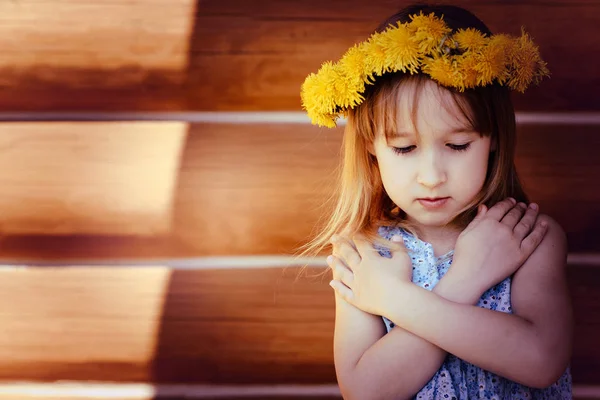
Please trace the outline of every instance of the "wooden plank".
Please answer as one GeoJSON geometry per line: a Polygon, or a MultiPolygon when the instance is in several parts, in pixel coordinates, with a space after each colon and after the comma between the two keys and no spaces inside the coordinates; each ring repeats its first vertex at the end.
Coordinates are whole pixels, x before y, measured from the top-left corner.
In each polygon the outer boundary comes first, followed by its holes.
{"type": "MultiPolygon", "coordinates": [[[[70,127],[66,130],[58,129],[44,133],[40,129],[53,124],[5,124],[3,167],[4,175],[0,172],[3,235],[0,241],[0,259],[6,262],[66,262],[135,260],[186,257],[291,254],[308,239],[327,207],[325,201],[331,192],[341,139],[341,128],[326,131],[307,125],[281,124],[193,124],[184,147],[181,130],[152,131],[161,124],[147,123],[147,129],[135,124],[78,124],[57,125],[70,127]]],[[[593,252],[599,249],[600,235],[595,228],[600,218],[598,180],[600,164],[594,150],[600,146],[600,138],[594,126],[546,126],[522,125],[517,154],[517,165],[525,186],[533,201],[540,203],[542,211],[556,218],[567,231],[571,252],[593,252]]]]}
{"type": "MultiPolygon", "coordinates": [[[[333,130],[320,130],[309,125],[259,124],[251,125],[193,124],[183,157],[175,203],[174,232],[200,255],[290,254],[308,238],[325,208],[324,203],[331,192],[342,133],[341,128],[333,130]]],[[[517,165],[526,188],[532,200],[540,203],[543,212],[555,217],[568,233],[571,252],[599,251],[600,235],[596,227],[600,221],[600,187],[597,183],[600,176],[600,162],[596,154],[600,144],[600,137],[595,126],[545,126],[521,125],[519,131],[517,165]]]]}
{"type": "Polygon", "coordinates": [[[130,109],[168,110],[174,107],[181,110],[185,99],[181,89],[187,73],[190,37],[193,29],[193,18],[196,0],[158,1],[127,1],[105,2],[66,0],[52,1],[35,1],[0,2],[0,51],[3,55],[0,65],[0,105],[5,110],[18,110],[105,109],[109,110],[130,109]]]}
{"type": "Polygon", "coordinates": [[[109,263],[129,263],[137,265],[145,262],[160,263],[161,260],[178,258],[188,254],[195,254],[195,250],[173,235],[142,236],[138,235],[64,235],[14,235],[0,236],[0,262],[5,265],[56,265],[65,264],[72,265],[80,263],[105,265],[109,263]]]}
{"type": "Polygon", "coordinates": [[[525,188],[533,201],[537,201],[544,212],[554,217],[567,232],[570,251],[598,251],[600,247],[600,235],[594,227],[600,220],[600,160],[595,150],[600,147],[600,137],[597,126],[559,126],[528,125],[520,127],[516,164],[525,188]]]}
{"type": "Polygon", "coordinates": [[[327,285],[320,281],[294,281],[297,273],[291,270],[284,274],[280,268],[239,271],[171,271],[165,268],[134,269],[82,268],[41,268],[12,271],[0,270],[0,292],[7,300],[0,307],[0,318],[4,327],[0,335],[0,380],[41,380],[148,381],[196,381],[234,381],[256,383],[263,379],[267,382],[284,382],[290,379],[305,382],[331,381],[333,377],[331,339],[333,324],[333,299],[327,285]],[[266,374],[263,367],[277,365],[276,369],[266,374]],[[255,369],[258,375],[248,374],[247,368],[255,369]]]}
{"type": "Polygon", "coordinates": [[[306,238],[317,220],[317,216],[331,187],[341,139],[341,129],[325,132],[308,125],[264,124],[249,125],[192,124],[182,162],[175,202],[174,230],[179,237],[197,250],[198,254],[209,255],[270,254],[289,253],[306,238]]]}
{"type": "Polygon", "coordinates": [[[0,400],[34,400],[38,399],[51,400],[88,400],[92,399],[135,400],[190,400],[194,399],[211,400],[246,400],[250,399],[281,400],[328,400],[341,399],[337,385],[328,385],[329,394],[314,393],[307,391],[305,386],[301,387],[295,385],[267,386],[257,387],[253,385],[238,386],[172,385],[89,383],[85,382],[59,383],[41,383],[25,382],[21,383],[0,383],[0,400]]]}
{"type": "Polygon", "coordinates": [[[600,272],[597,267],[580,268],[574,267],[569,268],[569,284],[573,301],[573,308],[575,320],[572,365],[573,379],[579,382],[589,384],[598,382],[598,371],[600,371],[600,349],[597,343],[598,332],[600,328],[600,303],[598,292],[600,285],[600,272]]]}
{"type": "MultiPolygon", "coordinates": [[[[9,87],[0,91],[0,107],[6,111],[76,111],[87,112],[104,111],[108,112],[129,111],[180,111],[187,108],[187,102],[182,89],[183,85],[170,82],[165,80],[165,73],[160,70],[146,73],[144,80],[138,84],[130,84],[115,88],[106,88],[101,81],[106,79],[106,72],[89,73],[97,83],[81,87],[77,85],[73,87],[65,87],[59,82],[48,83],[31,76],[25,78],[13,87],[9,87]]],[[[82,70],[62,69],[59,74],[78,76],[83,81],[89,78],[82,77],[82,70]]],[[[15,80],[10,76],[9,80],[15,80]]]]}
{"type": "MultiPolygon", "coordinates": [[[[84,266],[77,268],[0,270],[0,322],[3,328],[0,334],[0,379],[7,381],[91,380],[96,381],[231,384],[312,384],[335,383],[332,347],[334,315],[333,293],[327,284],[329,276],[318,276],[319,268],[305,270],[313,276],[300,275],[297,268],[206,270],[172,270],[161,268],[120,269],[84,266]]],[[[600,282],[600,270],[595,267],[581,267],[572,265],[568,272],[576,319],[574,349],[572,363],[574,383],[587,385],[600,383],[596,373],[600,368],[600,349],[596,345],[597,329],[600,319],[600,304],[597,293],[600,282]]]]}
{"type": "MultiPolygon", "coordinates": [[[[162,69],[180,72],[187,68],[188,40],[193,28],[194,0],[158,1],[147,2],[141,0],[99,3],[91,0],[38,1],[2,2],[0,6],[0,34],[4,39],[0,45],[3,56],[0,62],[0,68],[25,69],[35,67],[53,68],[57,67],[110,69],[136,66],[143,69],[162,69]]],[[[121,79],[131,77],[124,74],[112,79],[121,79]]],[[[57,77],[63,81],[73,77],[57,77]]]]}
{"type": "MultiPolygon", "coordinates": [[[[376,4],[354,0],[350,2],[305,0],[283,4],[273,0],[262,0],[248,4],[239,0],[220,1],[204,0],[197,5],[193,0],[143,2],[138,0],[97,4],[89,0],[82,2],[67,0],[52,2],[42,0],[34,2],[4,2],[0,9],[0,33],[5,32],[0,47],[4,55],[0,68],[0,106],[5,110],[19,111],[52,110],[135,110],[154,111],[209,110],[300,110],[299,89],[305,77],[324,61],[337,58],[353,43],[366,37],[378,23],[408,2],[381,1],[376,4]]],[[[548,2],[537,0],[515,3],[463,0],[456,3],[475,11],[493,30],[518,34],[522,24],[534,36],[553,74],[551,80],[515,98],[518,110],[597,110],[599,103],[593,100],[600,87],[595,72],[600,45],[593,34],[599,21],[598,3],[591,0],[572,2],[548,2]],[[578,74],[571,73],[573,65],[577,65],[578,74]],[[572,32],[567,39],[563,33],[572,32]]]]}
{"type": "MultiPolygon", "coordinates": [[[[310,73],[316,71],[322,62],[338,58],[354,43],[367,37],[377,25],[409,2],[385,1],[375,3],[356,0],[323,2],[312,0],[284,3],[274,0],[247,3],[240,0],[221,1],[207,0],[201,3],[191,46],[189,83],[189,106],[196,110],[300,110],[299,90],[304,78],[310,73]]],[[[563,1],[549,3],[536,0],[509,3],[500,1],[482,2],[465,0],[452,3],[473,10],[493,31],[518,34],[522,25],[533,36],[552,73],[552,78],[538,88],[532,88],[524,95],[515,96],[516,107],[520,110],[597,110],[600,104],[595,94],[600,90],[595,68],[600,50],[600,42],[593,33],[600,22],[600,4],[592,1],[567,2],[563,1]],[[571,32],[567,38],[562,32],[571,32]],[[578,72],[572,73],[575,64],[578,72]]]]}
{"type": "Polygon", "coordinates": [[[175,122],[124,123],[6,123],[1,125],[0,146],[2,153],[0,160],[0,222],[3,235],[33,235],[37,234],[58,235],[168,235],[171,230],[173,193],[178,172],[180,157],[187,133],[187,124],[175,122]]]}

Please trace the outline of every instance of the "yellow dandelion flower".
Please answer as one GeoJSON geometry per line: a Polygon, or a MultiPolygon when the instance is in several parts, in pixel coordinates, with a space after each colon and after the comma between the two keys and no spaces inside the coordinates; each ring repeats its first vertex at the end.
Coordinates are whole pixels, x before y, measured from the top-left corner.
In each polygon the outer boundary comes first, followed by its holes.
{"type": "Polygon", "coordinates": [[[465,29],[459,29],[452,37],[454,41],[456,41],[460,49],[470,50],[474,50],[476,51],[482,48],[486,43],[486,38],[483,33],[473,28],[469,28],[465,29]]]}
{"type": "Polygon", "coordinates": [[[337,100],[335,104],[343,109],[354,106],[361,103],[364,99],[361,94],[365,88],[364,80],[352,73],[352,71],[347,71],[342,63],[334,65],[334,70],[337,74],[337,78],[333,84],[333,90],[337,100]]]}
{"type": "Polygon", "coordinates": [[[346,52],[339,62],[340,67],[344,70],[344,73],[349,81],[356,81],[356,84],[364,83],[366,78],[367,73],[365,70],[365,57],[364,46],[360,45],[355,45],[346,52]]]}
{"type": "Polygon", "coordinates": [[[477,59],[475,55],[472,51],[467,51],[462,55],[457,57],[457,70],[461,76],[461,81],[463,89],[468,88],[472,88],[476,87],[478,79],[477,63],[477,59]]]}
{"type": "Polygon", "coordinates": [[[428,15],[424,15],[421,10],[420,14],[411,16],[411,21],[409,24],[409,29],[414,31],[413,40],[417,42],[419,46],[419,50],[427,54],[429,53],[438,47],[440,42],[446,34],[450,33],[451,29],[446,25],[443,19],[437,17],[432,13],[428,15]]]}
{"type": "Polygon", "coordinates": [[[539,84],[544,77],[550,77],[551,75],[549,70],[547,67],[547,63],[540,58],[537,62],[537,67],[535,75],[534,73],[534,77],[533,81],[536,85],[539,84]]]}
{"type": "Polygon", "coordinates": [[[423,64],[423,71],[429,75],[433,79],[442,85],[450,87],[455,87],[457,80],[455,69],[450,59],[447,55],[444,55],[439,57],[426,59],[423,64]]]}
{"type": "Polygon", "coordinates": [[[333,113],[337,107],[336,100],[336,94],[334,89],[338,73],[335,71],[333,62],[328,61],[322,65],[317,74],[310,74],[306,79],[302,86],[301,90],[302,106],[308,111],[319,113],[333,113]]]}
{"type": "Polygon", "coordinates": [[[365,59],[365,72],[368,77],[372,78],[374,74],[380,76],[387,71],[385,46],[383,46],[382,39],[383,33],[374,33],[364,45],[365,59]]]}
{"type": "Polygon", "coordinates": [[[498,81],[503,84],[510,78],[510,72],[508,67],[514,51],[515,47],[515,40],[511,36],[503,34],[499,34],[491,37],[488,43],[488,46],[497,47],[499,52],[503,53],[504,55],[503,67],[499,73],[497,77],[498,81]]]}
{"type": "Polygon", "coordinates": [[[338,125],[336,123],[338,116],[334,114],[328,114],[312,113],[309,111],[307,113],[313,125],[317,125],[321,127],[334,128],[338,125]]]}
{"type": "Polygon", "coordinates": [[[477,55],[477,64],[476,69],[479,73],[478,80],[478,85],[487,85],[497,78],[501,78],[504,76],[506,68],[506,56],[505,49],[501,46],[488,43],[477,55]]]}
{"type": "Polygon", "coordinates": [[[495,46],[499,46],[503,48],[505,52],[507,59],[510,59],[515,48],[516,42],[514,38],[508,35],[504,34],[496,34],[489,39],[489,43],[495,46]]]}
{"type": "Polygon", "coordinates": [[[412,38],[412,34],[405,24],[398,24],[398,26],[388,30],[377,39],[378,46],[379,44],[385,53],[385,60],[384,69],[388,72],[393,72],[398,71],[416,73],[418,69],[420,54],[418,44],[412,38]]]}
{"type": "Polygon", "coordinates": [[[510,57],[511,74],[508,83],[511,88],[523,93],[533,80],[537,84],[545,76],[549,76],[549,72],[546,67],[546,63],[542,61],[537,47],[532,41],[528,34],[523,31],[521,37],[517,39],[510,57]]]}
{"type": "Polygon", "coordinates": [[[321,108],[321,104],[319,102],[326,94],[326,89],[321,87],[321,83],[317,74],[312,73],[307,76],[301,87],[301,100],[302,108],[306,110],[309,113],[314,112],[318,112],[317,110],[321,108]]]}

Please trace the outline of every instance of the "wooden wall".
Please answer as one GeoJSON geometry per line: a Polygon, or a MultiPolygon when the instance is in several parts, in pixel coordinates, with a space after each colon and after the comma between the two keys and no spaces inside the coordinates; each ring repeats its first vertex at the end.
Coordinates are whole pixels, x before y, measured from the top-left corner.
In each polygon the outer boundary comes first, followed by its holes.
{"type": "MultiPolygon", "coordinates": [[[[303,276],[288,257],[310,236],[331,191],[343,128],[323,130],[302,122],[206,122],[206,113],[245,112],[300,112],[299,88],[305,76],[327,59],[335,59],[406,1],[279,1],[148,0],[100,2],[67,0],[19,0],[0,4],[0,52],[0,119],[0,148],[0,323],[0,381],[11,382],[93,381],[204,384],[335,384],[332,349],[333,298],[322,259],[303,276]]],[[[523,24],[535,39],[552,72],[552,79],[514,99],[519,114],[536,112],[542,119],[519,125],[517,166],[530,197],[566,229],[570,247],[569,283],[575,307],[576,337],[572,364],[575,385],[600,385],[600,351],[596,345],[600,315],[600,232],[600,189],[599,82],[596,68],[600,46],[595,34],[600,18],[600,4],[594,1],[528,2],[466,1],[455,2],[470,8],[494,30],[517,34],[523,24]],[[562,122],[543,122],[544,117],[564,115],[562,122]]]]}

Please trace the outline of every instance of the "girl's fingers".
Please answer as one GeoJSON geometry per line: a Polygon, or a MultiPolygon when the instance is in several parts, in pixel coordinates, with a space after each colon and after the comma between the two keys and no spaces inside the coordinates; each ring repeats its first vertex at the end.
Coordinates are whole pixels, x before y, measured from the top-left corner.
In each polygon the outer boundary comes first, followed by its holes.
{"type": "Polygon", "coordinates": [[[480,204],[477,209],[477,213],[475,217],[468,225],[464,230],[463,232],[465,233],[473,229],[479,222],[481,220],[484,218],[488,210],[485,204],[480,204]]]}
{"type": "Polygon", "coordinates": [[[338,236],[332,240],[333,248],[333,254],[339,258],[350,268],[351,268],[361,262],[361,258],[357,250],[343,237],[338,236]]]}
{"type": "Polygon", "coordinates": [[[521,221],[523,215],[527,209],[527,206],[523,203],[519,203],[507,212],[509,213],[504,216],[500,222],[512,229],[514,229],[517,224],[521,221]]]}
{"type": "Polygon", "coordinates": [[[352,304],[354,298],[352,290],[346,286],[341,282],[337,280],[332,280],[329,284],[335,291],[337,295],[338,295],[343,298],[347,302],[352,304]]]}
{"type": "Polygon", "coordinates": [[[525,214],[514,228],[514,233],[517,239],[521,241],[531,232],[535,225],[538,213],[538,208],[535,203],[531,203],[527,209],[525,214]]]}
{"type": "Polygon", "coordinates": [[[477,221],[481,219],[486,215],[487,209],[486,205],[484,204],[480,204],[478,207],[476,216],[475,216],[474,220],[478,220],[477,221]]]}
{"type": "Polygon", "coordinates": [[[332,270],[333,274],[333,279],[340,281],[349,287],[353,287],[354,278],[354,274],[341,260],[331,254],[327,259],[327,261],[332,270]]]}
{"type": "Polygon", "coordinates": [[[525,258],[525,259],[529,257],[541,242],[547,231],[548,227],[546,222],[538,220],[534,228],[531,232],[521,243],[521,249],[525,258]]]}
{"type": "Polygon", "coordinates": [[[500,221],[511,208],[513,208],[516,203],[515,199],[509,198],[501,201],[497,203],[488,210],[485,217],[496,219],[494,220],[500,221]]]}

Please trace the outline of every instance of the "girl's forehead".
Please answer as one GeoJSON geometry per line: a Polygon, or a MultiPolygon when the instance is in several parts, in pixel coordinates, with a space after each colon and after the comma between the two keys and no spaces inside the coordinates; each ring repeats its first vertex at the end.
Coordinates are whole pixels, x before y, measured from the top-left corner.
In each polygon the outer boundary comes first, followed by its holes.
{"type": "Polygon", "coordinates": [[[446,133],[472,128],[469,120],[457,102],[462,101],[449,91],[429,79],[421,82],[415,83],[410,81],[400,85],[397,92],[396,117],[394,123],[394,131],[408,133],[421,133],[425,132],[446,133]]]}

